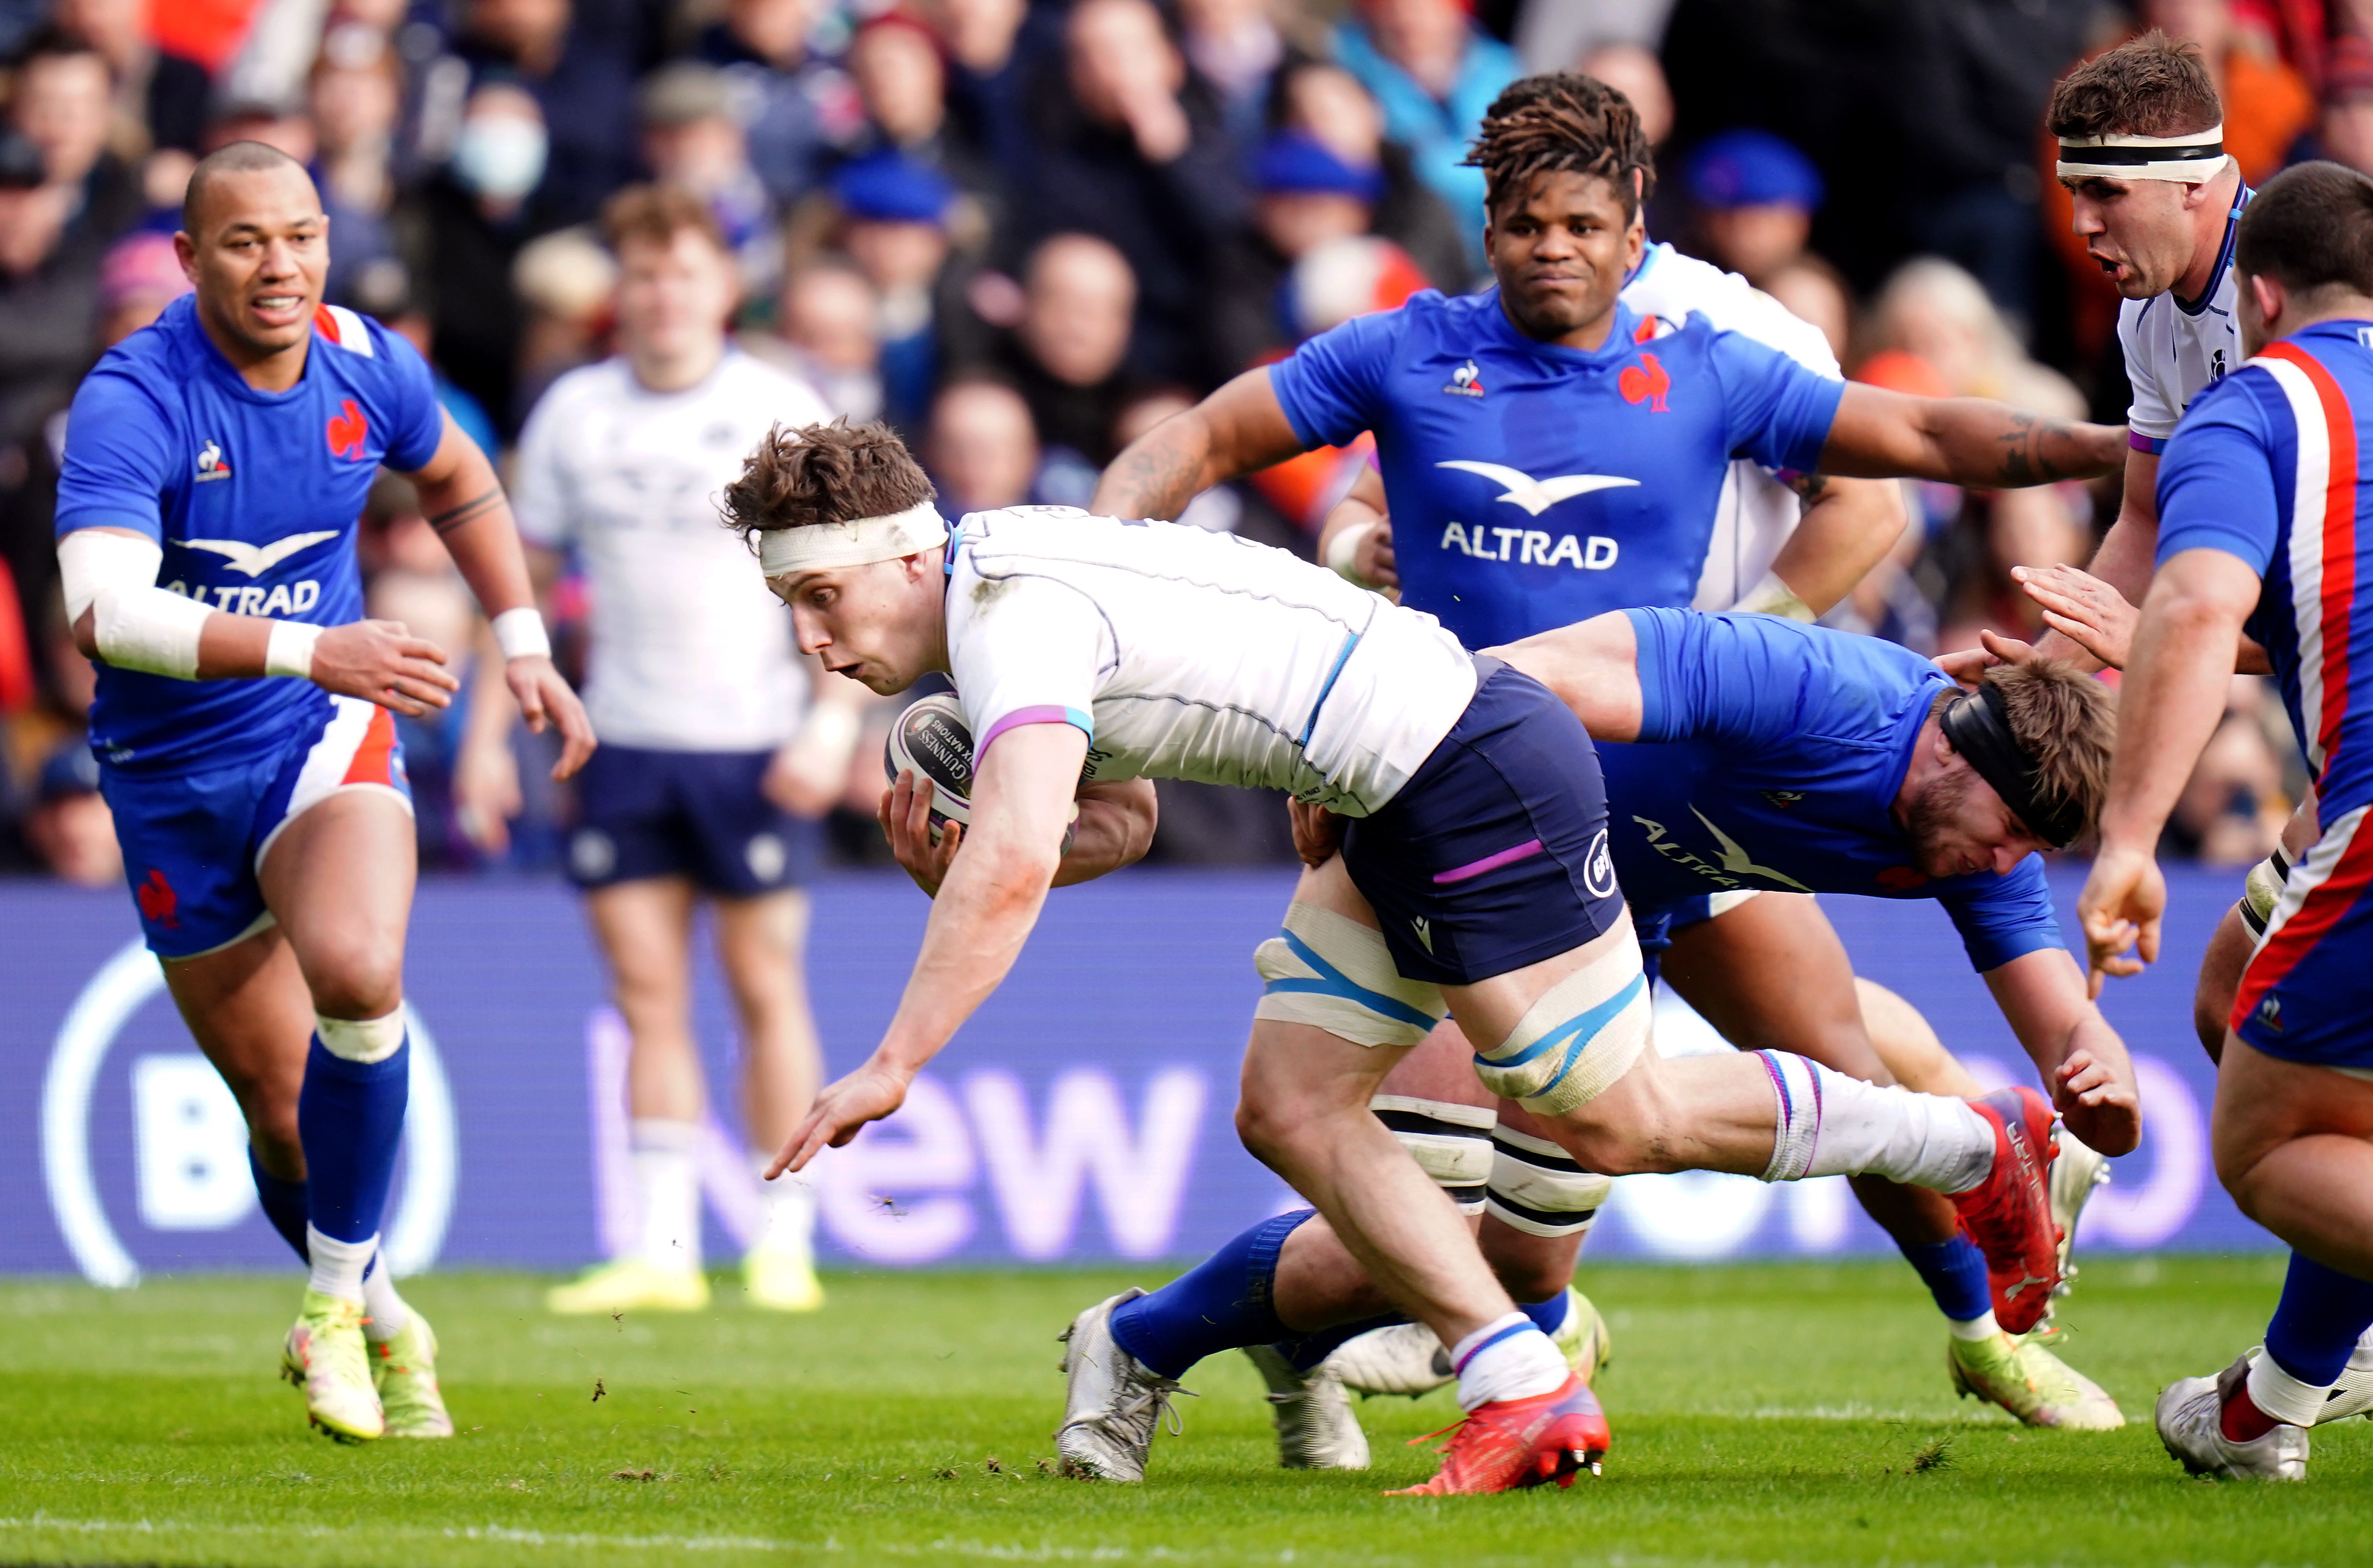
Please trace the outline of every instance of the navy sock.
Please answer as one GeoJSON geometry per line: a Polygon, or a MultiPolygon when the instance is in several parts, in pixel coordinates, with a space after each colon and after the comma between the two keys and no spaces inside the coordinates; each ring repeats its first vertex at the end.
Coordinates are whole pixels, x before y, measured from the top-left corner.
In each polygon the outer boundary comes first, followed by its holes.
{"type": "Polygon", "coordinates": [[[2294,1251],[2283,1292],[2265,1335],[2266,1352],[2280,1368],[2301,1382],[2315,1387],[2330,1386],[2339,1380],[2361,1335],[2373,1322],[2373,1283],[2342,1273],[2294,1251]]]}
{"type": "Polygon", "coordinates": [[[1301,1210],[1269,1219],[1231,1239],[1202,1263],[1156,1292],[1124,1304],[1111,1315],[1111,1331],[1118,1345],[1159,1376],[1175,1379],[1205,1356],[1225,1350],[1271,1342],[1291,1336],[1273,1308],[1272,1292],[1279,1257],[1286,1237],[1315,1212],[1301,1210]]]}
{"type": "Polygon", "coordinates": [[[298,1131],[309,1168],[309,1222],[325,1236],[343,1241],[363,1241],[378,1231],[392,1178],[408,1095],[409,1040],[380,1062],[363,1064],[328,1052],[316,1037],[310,1048],[298,1106],[298,1131]]]}
{"type": "Polygon", "coordinates": [[[1406,1323],[1410,1320],[1399,1313],[1389,1313],[1317,1330],[1308,1335],[1279,1342],[1275,1347],[1297,1371],[1306,1374],[1315,1368],[1338,1348],[1350,1340],[1374,1330],[1406,1323]]]}
{"type": "Polygon", "coordinates": [[[1554,1336],[1565,1324],[1571,1313],[1571,1297],[1565,1290],[1561,1290],[1549,1299],[1536,1304],[1518,1303],[1517,1307],[1543,1333],[1554,1336]]]}
{"type": "Polygon", "coordinates": [[[262,1167],[251,1144],[247,1156],[263,1213],[271,1225],[301,1259],[310,1261],[306,1235],[308,1217],[308,1182],[294,1181],[274,1176],[262,1167]]]}
{"type": "Polygon", "coordinates": [[[1969,1323],[1993,1309],[1987,1270],[1983,1253],[1966,1235],[1959,1234],[1943,1242],[1922,1245],[1898,1243],[1902,1254],[1930,1289],[1938,1307],[1949,1319],[1969,1323]]]}

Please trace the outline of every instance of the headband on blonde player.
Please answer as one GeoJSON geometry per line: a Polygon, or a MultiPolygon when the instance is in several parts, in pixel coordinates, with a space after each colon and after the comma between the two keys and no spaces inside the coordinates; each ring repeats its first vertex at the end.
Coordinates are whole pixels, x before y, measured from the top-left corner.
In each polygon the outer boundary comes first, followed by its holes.
{"type": "Polygon", "coordinates": [[[2204,183],[2222,174],[2229,160],[2222,145],[2222,122],[2204,130],[2165,136],[2112,134],[2060,138],[2060,157],[2054,170],[2061,179],[2153,180],[2192,184],[2204,183]]]}
{"type": "Polygon", "coordinates": [[[770,580],[815,570],[867,564],[918,553],[944,543],[950,538],[947,524],[928,499],[897,514],[764,530],[757,535],[762,574],[770,580]]]}

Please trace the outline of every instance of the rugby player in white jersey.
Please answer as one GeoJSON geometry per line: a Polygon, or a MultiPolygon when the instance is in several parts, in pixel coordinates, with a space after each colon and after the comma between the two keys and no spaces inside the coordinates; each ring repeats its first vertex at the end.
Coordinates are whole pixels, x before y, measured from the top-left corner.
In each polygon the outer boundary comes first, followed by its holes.
{"type": "MultiPolygon", "coordinates": [[[[667,186],[635,186],[610,198],[601,226],[619,265],[617,354],[561,377],[539,401],[521,436],[513,504],[539,577],[549,583],[568,552],[585,573],[592,603],[587,708],[607,743],[582,774],[567,856],[632,1041],[625,1085],[638,1222],[633,1249],[549,1294],[557,1313],[699,1309],[708,1302],[699,1225],[705,1084],[692,1018],[693,926],[702,905],[713,910],[716,950],[736,1007],[742,1058],[741,1108],[751,1148],[771,1154],[808,1109],[822,1063],[801,969],[809,907],[801,889],[820,813],[836,795],[859,728],[849,688],[810,709],[817,667],[792,648],[789,621],[746,547],[718,527],[714,497],[772,425],[819,423],[829,412],[807,385],[731,347],[725,329],[741,295],[737,265],[705,201],[667,186]]],[[[812,1264],[812,1194],[803,1182],[767,1187],[763,1226],[742,1262],[747,1300],[761,1307],[808,1311],[823,1302],[812,1264]]],[[[458,772],[471,817],[494,825],[518,807],[505,712],[493,708],[458,772]]]]}
{"type": "MultiPolygon", "coordinates": [[[[1569,1477],[1607,1447],[1605,1417],[1555,1345],[1509,1302],[1454,1208],[1367,1109],[1377,1081],[1447,1013],[1458,1017],[1491,1090],[1523,1101],[1573,1156],[1605,1171],[1718,1167],[1775,1179],[1863,1170],[1948,1192],[1995,1270],[2047,1288],[2058,1273],[2047,1192],[2051,1109],[2024,1088],[1975,1102],[1870,1086],[1783,1051],[1665,1061],[1647,1049],[1649,1009],[1638,946],[1614,880],[1595,754],[1578,719],[1549,690],[1497,660],[1472,656],[1441,625],[1285,554],[1189,528],[1025,507],[968,516],[953,537],[929,504],[930,485],[894,436],[879,427],[789,432],[761,446],[724,500],[729,517],[756,537],[770,585],[791,604],[801,646],[877,691],[898,691],[934,669],[951,674],[977,749],[970,829],[941,883],[912,979],[883,1041],[864,1065],[825,1089],[773,1167],[791,1171],[901,1105],[908,1084],[1010,969],[1052,880],[1119,864],[1112,833],[1085,830],[1063,849],[1078,783],[1174,777],[1288,789],[1303,809],[1350,819],[1340,851],[1303,875],[1280,935],[1256,956],[1271,986],[1257,1012],[1237,1119],[1247,1145],[1315,1204],[1387,1295],[1449,1345],[1467,1416],[1424,1493],[1493,1492],[1569,1477]]],[[[1067,1353],[1075,1383],[1111,1376],[1113,1349],[1084,1313],[1067,1353]]],[[[2079,1049],[2055,1088],[2073,1106],[2107,1079],[2079,1049]]]]}

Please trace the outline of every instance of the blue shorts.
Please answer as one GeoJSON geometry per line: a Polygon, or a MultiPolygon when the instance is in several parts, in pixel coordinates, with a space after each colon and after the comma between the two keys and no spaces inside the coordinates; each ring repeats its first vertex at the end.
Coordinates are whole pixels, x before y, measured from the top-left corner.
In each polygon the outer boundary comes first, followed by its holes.
{"type": "Polygon", "coordinates": [[[1633,916],[1646,974],[1652,985],[1658,977],[1661,957],[1670,948],[1674,935],[1760,893],[1761,889],[1736,889],[1724,893],[1698,894],[1652,909],[1634,909],[1633,916]],[[1719,911],[1714,904],[1718,898],[1725,900],[1719,911]]]}
{"type": "Polygon", "coordinates": [[[1624,909],[1607,845],[1607,807],[1596,753],[1582,724],[1566,705],[1538,682],[1493,658],[1478,658],[1479,690],[1456,725],[1383,810],[1348,823],[1343,848],[1346,868],[1377,916],[1396,967],[1403,978],[1442,984],[1470,984],[1582,947],[1616,925],[1624,909]]]}
{"type": "Polygon", "coordinates": [[[579,775],[579,824],[569,836],[567,861],[571,879],[583,889],[663,877],[684,877],[715,896],[744,899],[800,885],[812,875],[819,834],[817,825],[786,813],[766,797],[761,785],[774,751],[726,752],[668,751],[603,745],[579,775]]]}
{"type": "Polygon", "coordinates": [[[2368,808],[2360,807],[2327,828],[2319,842],[2291,867],[2270,928],[2243,971],[2228,1026],[2248,1045],[2270,1056],[2304,1064],[2363,1071],[2373,1068],[2373,831],[2363,831],[2368,808]]]}
{"type": "Polygon", "coordinates": [[[316,714],[254,759],[199,771],[147,774],[100,763],[101,791],[111,810],[147,946],[163,959],[190,958],[232,944],[273,923],[259,887],[257,872],[282,828],[331,795],[352,789],[385,790],[411,811],[411,795],[392,712],[362,699],[325,694],[316,714]]]}

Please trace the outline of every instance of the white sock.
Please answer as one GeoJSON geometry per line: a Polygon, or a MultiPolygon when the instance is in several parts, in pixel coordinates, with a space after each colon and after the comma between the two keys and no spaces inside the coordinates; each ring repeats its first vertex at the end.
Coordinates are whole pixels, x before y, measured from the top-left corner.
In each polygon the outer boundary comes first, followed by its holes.
{"type": "MultiPolygon", "coordinates": [[[[773,1181],[761,1180],[760,1188],[764,1205],[764,1223],[752,1250],[802,1260],[812,1260],[816,1206],[815,1191],[804,1177],[788,1173],[773,1181]]],[[[756,1167],[762,1173],[768,1161],[762,1157],[756,1167]]]]}
{"type": "Polygon", "coordinates": [[[362,1296],[366,1309],[365,1337],[372,1342],[386,1342],[403,1332],[411,1320],[411,1310],[396,1290],[387,1259],[381,1251],[362,1280],[362,1296]]]}
{"type": "Polygon", "coordinates": [[[697,1272],[701,1267],[699,1190],[693,1152],[700,1131],[696,1123],[639,1117],[630,1123],[630,1144],[641,1208],[640,1259],[656,1269],[697,1272]]]}
{"type": "Polygon", "coordinates": [[[1977,1318],[1966,1321],[1947,1318],[1948,1333],[1954,1339],[1972,1342],[1991,1340],[2001,1332],[1995,1315],[1990,1308],[1977,1318]]]}
{"type": "Polygon", "coordinates": [[[1756,1051],[1771,1074],[1778,1113],[1773,1156],[1762,1179],[1775,1181],[1837,1174],[1873,1174],[1950,1194],[1977,1187],[1991,1172],[1995,1144],[1994,1127],[1962,1099],[1871,1085],[1785,1051],[1756,1051]]]}
{"type": "Polygon", "coordinates": [[[1463,1338],[1452,1350],[1451,1359],[1457,1371],[1457,1399],[1463,1410],[1471,1411],[1483,1404],[1550,1393],[1563,1386],[1572,1372],[1555,1344],[1521,1312],[1512,1312],[1463,1338]]]}
{"type": "Polygon", "coordinates": [[[2324,1406],[2331,1387],[2309,1387],[2282,1369],[2270,1354],[2262,1353],[2249,1370],[2246,1386],[2251,1400],[2261,1411],[2277,1421],[2303,1427],[2313,1427],[2324,1406]]]}
{"type": "Polygon", "coordinates": [[[366,1302],[364,1270],[380,1246],[377,1234],[359,1241],[348,1242],[329,1237],[309,1224],[307,1233],[310,1267],[309,1290],[358,1304],[366,1302]]]}

